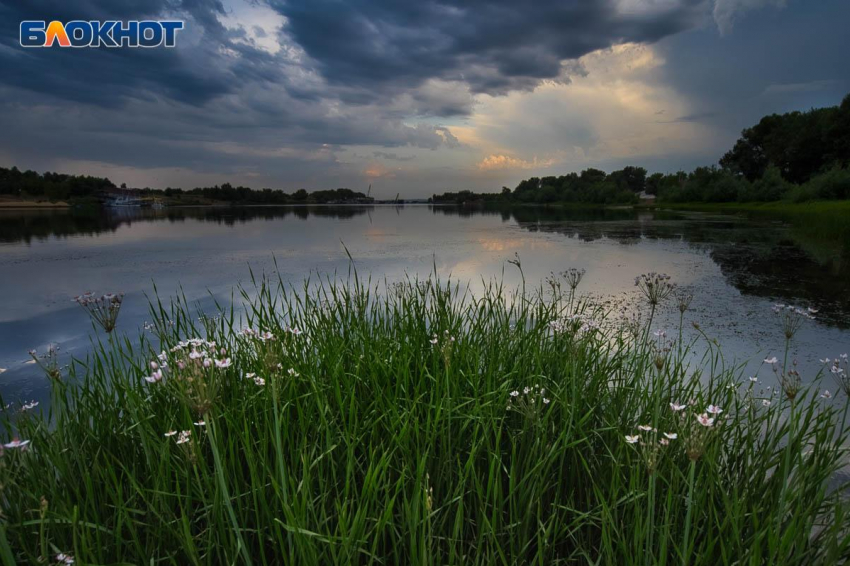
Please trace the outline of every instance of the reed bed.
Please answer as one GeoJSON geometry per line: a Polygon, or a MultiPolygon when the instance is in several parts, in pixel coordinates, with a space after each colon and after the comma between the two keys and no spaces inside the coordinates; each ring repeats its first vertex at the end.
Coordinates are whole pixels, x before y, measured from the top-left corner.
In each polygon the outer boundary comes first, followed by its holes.
{"type": "MultiPolygon", "coordinates": [[[[643,299],[643,317],[626,319],[580,298],[581,271],[572,270],[534,290],[508,290],[494,282],[475,295],[459,284],[432,279],[374,284],[357,276],[309,282],[297,289],[279,280],[260,279],[240,294],[245,310],[230,307],[200,318],[184,297],[151,301],[152,324],[132,338],[104,326],[93,338],[92,354],[62,369],[51,359],[43,361],[54,390],[48,414],[6,409],[1,418],[8,442],[0,459],[0,558],[4,564],[429,564],[707,564],[838,564],[850,557],[850,525],[845,486],[834,479],[847,462],[846,391],[826,400],[817,375],[807,386],[794,375],[793,360],[771,361],[781,387],[770,389],[727,365],[709,336],[697,344],[669,338],[652,325],[657,309],[679,307],[685,325],[689,299],[654,273],[635,281],[643,299]],[[699,368],[683,363],[694,346],[708,352],[699,368]]],[[[121,298],[103,302],[117,319],[121,298]]]]}

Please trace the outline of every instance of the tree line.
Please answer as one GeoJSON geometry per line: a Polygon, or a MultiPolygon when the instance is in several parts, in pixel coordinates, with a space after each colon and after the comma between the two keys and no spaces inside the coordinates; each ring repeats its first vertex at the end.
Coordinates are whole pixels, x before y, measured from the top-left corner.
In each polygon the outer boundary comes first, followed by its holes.
{"type": "MultiPolygon", "coordinates": [[[[499,193],[481,193],[465,190],[433,195],[433,203],[586,203],[594,205],[637,203],[642,191],[666,202],[744,202],[785,200],[850,199],[850,94],[838,106],[766,116],[755,125],[744,130],[732,149],[722,156],[718,164],[685,172],[647,174],[644,167],[630,166],[608,173],[594,168],[559,176],[534,177],[521,181],[513,190],[505,186],[499,193]]],[[[219,186],[194,188],[138,189],[140,195],[163,198],[179,203],[224,202],[238,204],[308,204],[370,202],[363,193],[344,188],[309,192],[303,188],[291,194],[269,188],[258,190],[226,183],[219,186]]],[[[21,171],[14,167],[0,169],[0,195],[25,200],[36,199],[75,202],[96,202],[118,189],[108,178],[47,172],[21,171]]]]}
{"type": "MultiPolygon", "coordinates": [[[[300,189],[291,194],[269,188],[256,190],[243,186],[234,186],[228,183],[218,186],[193,188],[189,190],[169,187],[163,190],[147,188],[132,190],[140,197],[164,198],[171,202],[182,203],[220,202],[240,204],[313,204],[369,202],[365,194],[346,188],[311,191],[300,189]]],[[[16,167],[0,168],[0,195],[23,200],[48,200],[53,202],[94,203],[102,201],[108,194],[127,189],[126,185],[117,186],[107,178],[46,172],[42,174],[31,170],[21,171],[16,167]]]]}
{"type": "Polygon", "coordinates": [[[632,166],[608,173],[592,168],[562,176],[534,177],[522,181],[512,190],[505,186],[500,193],[477,194],[471,191],[446,192],[432,197],[434,203],[462,203],[481,202],[627,204],[638,202],[640,193],[644,192],[666,202],[743,202],[789,200],[797,202],[820,199],[850,199],[850,94],[838,106],[766,116],[755,125],[744,130],[732,149],[722,156],[717,165],[697,168],[691,172],[659,173],[648,175],[645,168],[632,166]]]}

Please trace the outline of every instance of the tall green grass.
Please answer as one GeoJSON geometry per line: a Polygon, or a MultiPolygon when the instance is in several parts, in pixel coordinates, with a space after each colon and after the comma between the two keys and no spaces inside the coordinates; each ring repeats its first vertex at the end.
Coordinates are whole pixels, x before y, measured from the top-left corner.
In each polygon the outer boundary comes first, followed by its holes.
{"type": "Polygon", "coordinates": [[[94,352],[54,384],[50,416],[4,414],[2,426],[31,441],[26,450],[7,449],[2,457],[2,522],[0,560],[3,564],[51,562],[58,551],[73,554],[77,564],[471,564],[838,564],[850,556],[848,503],[831,480],[846,462],[846,400],[827,404],[814,386],[802,389],[792,405],[729,369],[707,336],[704,367],[685,367],[680,361],[694,344],[667,344],[648,326],[628,325],[554,285],[548,290],[510,292],[495,283],[474,297],[465,287],[430,279],[387,285],[326,279],[294,290],[280,281],[261,280],[244,296],[245,321],[231,308],[199,320],[184,298],[152,303],[156,331],[132,340],[114,334],[94,340],[94,352]],[[230,368],[178,368],[190,348],[170,352],[179,341],[194,337],[215,341],[216,358],[232,358],[230,368]],[[161,382],[148,384],[149,364],[164,349],[169,365],[161,382]],[[695,418],[711,403],[723,408],[713,427],[703,427],[695,418]],[[191,441],[178,445],[171,431],[191,430],[191,441]],[[275,335],[267,340],[241,332],[245,326],[275,335]],[[679,435],[663,447],[663,432],[679,435]],[[628,444],[625,435],[641,435],[640,443],[628,444]],[[676,413],[670,403],[687,405],[676,413]]]}

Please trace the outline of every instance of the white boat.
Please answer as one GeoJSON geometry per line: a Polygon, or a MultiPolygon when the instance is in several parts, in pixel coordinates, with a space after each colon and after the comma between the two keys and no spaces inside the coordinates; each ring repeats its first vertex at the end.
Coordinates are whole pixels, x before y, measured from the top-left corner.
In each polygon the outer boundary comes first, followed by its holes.
{"type": "Polygon", "coordinates": [[[128,207],[141,207],[142,201],[137,198],[124,195],[114,196],[109,198],[106,203],[109,207],[123,208],[128,207]]]}

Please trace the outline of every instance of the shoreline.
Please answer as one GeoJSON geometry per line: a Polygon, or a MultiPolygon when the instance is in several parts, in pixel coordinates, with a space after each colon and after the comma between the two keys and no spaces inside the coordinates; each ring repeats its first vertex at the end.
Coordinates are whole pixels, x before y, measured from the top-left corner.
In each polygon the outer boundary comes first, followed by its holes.
{"type": "Polygon", "coordinates": [[[38,209],[67,209],[71,208],[71,205],[63,201],[56,202],[44,201],[6,201],[0,200],[0,210],[38,209]]]}

